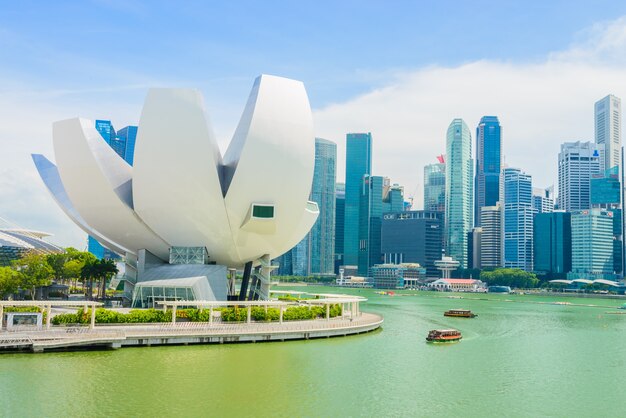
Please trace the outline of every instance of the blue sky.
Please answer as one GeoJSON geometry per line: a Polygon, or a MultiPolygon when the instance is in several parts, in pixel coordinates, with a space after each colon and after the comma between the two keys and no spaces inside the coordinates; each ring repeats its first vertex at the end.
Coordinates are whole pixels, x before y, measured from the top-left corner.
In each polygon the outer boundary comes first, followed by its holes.
{"type": "Polygon", "coordinates": [[[116,128],[137,123],[148,87],[193,87],[201,90],[221,147],[225,148],[238,121],[254,78],[261,72],[304,80],[313,107],[316,134],[338,142],[338,179],[343,178],[344,138],[347,131],[372,131],[374,138],[374,174],[387,176],[405,186],[405,195],[414,197],[420,209],[423,165],[434,161],[435,156],[444,152],[447,125],[454,117],[463,117],[473,131],[481,115],[498,114],[502,123],[506,162],[530,172],[536,186],[543,187],[556,183],[556,155],[562,141],[593,140],[593,102],[610,93],[626,98],[626,3],[613,1],[428,1],[357,1],[143,2],[111,1],[0,2],[0,215],[20,225],[52,232],[60,244],[81,246],[85,236],[72,226],[45,191],[28,156],[37,151],[52,158],[51,122],[77,116],[112,119],[116,128]]]}

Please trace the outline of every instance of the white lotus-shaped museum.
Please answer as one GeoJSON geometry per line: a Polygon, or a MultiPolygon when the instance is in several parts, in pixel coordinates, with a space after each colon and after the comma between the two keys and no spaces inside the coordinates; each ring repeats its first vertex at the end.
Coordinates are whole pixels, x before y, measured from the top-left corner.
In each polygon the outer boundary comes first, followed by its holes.
{"type": "Polygon", "coordinates": [[[263,75],[256,79],[241,119],[225,154],[221,154],[198,91],[186,89],[150,89],[140,119],[132,168],[105,143],[91,120],[75,118],[53,123],[53,137],[56,165],[41,155],[32,156],[44,182],[62,209],[76,224],[106,247],[120,254],[136,257],[142,249],[167,262],[172,248],[205,247],[210,262],[236,268],[250,262],[277,257],[294,246],[309,232],[319,213],[317,205],[309,200],[314,164],[314,138],[311,110],[303,83],[285,78],[263,75]]]}

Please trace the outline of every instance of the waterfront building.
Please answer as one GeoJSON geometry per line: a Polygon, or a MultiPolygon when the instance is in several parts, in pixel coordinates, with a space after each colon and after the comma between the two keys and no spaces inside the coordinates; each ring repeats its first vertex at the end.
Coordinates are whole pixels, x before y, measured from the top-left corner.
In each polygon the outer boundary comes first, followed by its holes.
{"type": "Polygon", "coordinates": [[[357,265],[360,251],[359,239],[360,223],[360,201],[362,192],[364,175],[371,175],[372,159],[372,137],[371,133],[348,133],[346,139],[346,157],[345,190],[344,229],[344,265],[357,265]]]}
{"type": "Polygon", "coordinates": [[[443,213],[436,211],[406,211],[404,212],[387,213],[383,215],[381,239],[381,249],[385,264],[418,263],[426,269],[426,277],[431,278],[439,278],[439,272],[434,263],[441,258],[443,238],[443,213]]]}
{"type": "Polygon", "coordinates": [[[619,177],[619,167],[615,166],[607,170],[602,174],[592,176],[591,183],[591,208],[606,209],[613,211],[614,251],[613,259],[614,261],[614,271],[621,275],[623,271],[623,245],[622,224],[621,185],[619,177]]]}
{"type": "Polygon", "coordinates": [[[360,199],[359,224],[358,258],[357,263],[359,276],[367,276],[370,266],[382,263],[381,240],[381,232],[383,209],[383,192],[385,180],[383,177],[366,175],[363,179],[362,189],[360,199]]]}
{"type": "Polygon", "coordinates": [[[472,229],[473,201],[473,164],[471,156],[471,134],[465,122],[461,119],[454,119],[450,124],[447,131],[446,154],[445,223],[445,245],[447,255],[460,262],[462,268],[466,268],[468,264],[467,249],[467,233],[472,229]]]}
{"type": "Polygon", "coordinates": [[[621,100],[617,97],[613,95],[609,95],[595,103],[594,108],[595,124],[594,122],[595,134],[595,143],[603,146],[604,154],[604,158],[600,163],[600,170],[602,171],[621,166],[621,100]]]}
{"type": "Polygon", "coordinates": [[[481,269],[481,251],[482,233],[483,231],[481,227],[474,227],[468,234],[468,269],[481,269]]]}
{"type": "Polygon", "coordinates": [[[504,251],[504,267],[511,268],[518,268],[527,271],[533,271],[533,217],[532,194],[532,180],[531,176],[516,168],[504,168],[503,173],[504,205],[503,239],[504,251]]]}
{"type": "Polygon", "coordinates": [[[442,273],[442,278],[449,279],[452,271],[457,270],[460,266],[460,262],[448,256],[442,256],[441,260],[435,260],[435,265],[442,273]]]}
{"type": "Polygon", "coordinates": [[[34,155],[33,159],[45,185],[66,214],[81,228],[111,250],[125,255],[127,280],[137,283],[162,279],[185,279],[203,277],[208,284],[207,291],[194,297],[203,300],[252,300],[269,299],[271,260],[289,250],[306,236],[319,217],[318,204],[309,200],[315,165],[315,144],[310,106],[303,82],[262,74],[255,81],[241,119],[231,143],[222,157],[208,121],[199,91],[190,89],[150,89],[141,116],[132,168],[114,153],[111,147],[101,142],[93,122],[79,118],[68,119],[54,123],[52,132],[57,166],[41,155],[34,155]],[[240,294],[234,294],[234,274],[227,280],[226,269],[244,269],[240,294]],[[210,273],[220,266],[218,277],[210,273]]]}
{"type": "Polygon", "coordinates": [[[563,275],[570,272],[572,268],[572,234],[571,213],[562,211],[536,213],[533,222],[533,244],[534,270],[539,273],[544,273],[552,276],[557,275],[563,275]]]}
{"type": "Polygon", "coordinates": [[[445,163],[444,156],[442,155],[437,157],[440,163],[429,164],[424,167],[424,211],[439,211],[445,213],[445,163]]]}
{"type": "Polygon", "coordinates": [[[399,264],[377,264],[371,267],[369,276],[372,287],[384,289],[417,289],[424,281],[426,277],[426,270],[417,263],[401,263],[399,264]]]}
{"type": "Polygon", "coordinates": [[[533,188],[533,194],[532,198],[533,202],[533,207],[536,213],[545,213],[554,211],[554,190],[553,185],[545,189],[537,188],[533,188]]]}
{"type": "Polygon", "coordinates": [[[574,211],[588,209],[591,207],[590,196],[590,186],[592,175],[600,173],[600,154],[595,143],[578,141],[576,142],[569,142],[561,144],[561,150],[558,157],[558,196],[557,201],[559,209],[571,212],[574,211]]]}
{"type": "Polygon", "coordinates": [[[337,275],[339,272],[339,266],[343,265],[344,253],[344,234],[345,200],[345,183],[336,183],[335,196],[335,252],[334,271],[337,275]]]}
{"type": "Polygon", "coordinates": [[[482,292],[486,292],[487,290],[485,283],[479,280],[471,279],[459,279],[443,278],[432,282],[428,284],[428,287],[435,290],[444,291],[459,291],[482,292]]]}
{"type": "Polygon", "coordinates": [[[493,206],[485,206],[481,208],[481,230],[480,243],[480,262],[481,268],[493,267],[494,268],[503,266],[502,259],[502,212],[500,202],[493,206]]]}
{"type": "Polygon", "coordinates": [[[572,233],[572,272],[567,275],[568,279],[575,279],[580,278],[592,280],[597,279],[614,279],[613,242],[613,212],[601,209],[591,209],[572,213],[571,217],[572,233]]]}
{"type": "Polygon", "coordinates": [[[497,116],[483,116],[480,121],[476,131],[476,161],[474,211],[474,222],[475,226],[481,226],[480,219],[480,211],[483,206],[494,206],[500,199],[499,195],[500,189],[500,179],[502,164],[502,152],[501,127],[497,116]]]}
{"type": "Polygon", "coordinates": [[[0,266],[10,266],[11,262],[20,258],[30,251],[39,254],[45,254],[60,253],[65,252],[63,248],[48,242],[43,239],[52,235],[43,232],[18,228],[8,228],[6,229],[0,229],[0,266]]]}

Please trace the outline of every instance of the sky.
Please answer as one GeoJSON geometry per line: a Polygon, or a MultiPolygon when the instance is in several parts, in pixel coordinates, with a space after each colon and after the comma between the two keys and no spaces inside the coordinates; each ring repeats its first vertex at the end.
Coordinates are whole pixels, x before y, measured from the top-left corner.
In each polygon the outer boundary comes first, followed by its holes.
{"type": "Polygon", "coordinates": [[[0,217],[18,226],[51,232],[55,243],[85,248],[86,236],[69,221],[47,193],[30,159],[30,153],[42,153],[53,160],[51,122],[76,116],[111,120],[117,128],[138,123],[144,97],[150,87],[188,87],[200,89],[221,149],[225,150],[235,129],[255,77],[263,72],[304,81],[313,111],[316,135],[338,143],[337,179],[342,181],[345,173],[345,133],[370,131],[373,136],[373,174],[387,176],[405,188],[405,197],[414,197],[414,208],[422,209],[423,167],[445,151],[445,133],[452,118],[463,117],[473,134],[482,115],[497,115],[501,120],[506,164],[532,174],[535,188],[556,184],[556,163],[561,142],[593,139],[593,103],[610,93],[626,99],[626,3],[611,1],[340,1],[139,2],[116,0],[40,2],[0,2],[0,217]]]}

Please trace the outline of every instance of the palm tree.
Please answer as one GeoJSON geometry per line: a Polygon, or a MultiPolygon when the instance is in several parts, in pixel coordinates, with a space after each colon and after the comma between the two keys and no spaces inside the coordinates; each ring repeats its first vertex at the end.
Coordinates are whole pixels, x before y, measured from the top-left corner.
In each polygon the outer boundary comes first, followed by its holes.
{"type": "Polygon", "coordinates": [[[108,259],[103,259],[99,261],[97,269],[98,269],[98,276],[101,280],[101,298],[104,300],[106,297],[106,284],[107,280],[116,275],[119,271],[114,260],[108,259]]]}

